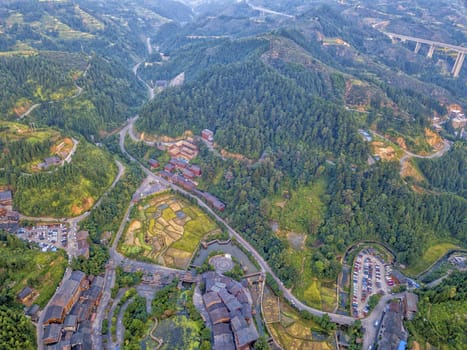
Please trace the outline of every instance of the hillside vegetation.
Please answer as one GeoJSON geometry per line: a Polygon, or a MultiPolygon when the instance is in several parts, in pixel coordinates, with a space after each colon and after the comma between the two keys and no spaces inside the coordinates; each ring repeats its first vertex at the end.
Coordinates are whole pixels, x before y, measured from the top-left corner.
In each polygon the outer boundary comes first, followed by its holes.
{"type": "Polygon", "coordinates": [[[16,189],[14,197],[15,206],[21,213],[31,216],[45,216],[62,217],[77,216],[89,209],[105,191],[109,187],[116,175],[116,166],[109,155],[97,147],[81,141],[71,163],[61,166],[50,172],[27,175],[21,175],[13,185],[16,189]]]}
{"type": "Polygon", "coordinates": [[[44,307],[55,291],[63,275],[66,265],[66,256],[62,250],[53,254],[40,252],[38,248],[29,246],[15,237],[0,231],[0,330],[0,349],[36,349],[35,329],[31,321],[24,315],[23,306],[17,302],[16,295],[26,286],[33,288],[34,302],[44,307]]]}
{"type": "Polygon", "coordinates": [[[465,311],[467,308],[467,273],[455,272],[445,280],[438,286],[430,290],[423,290],[419,292],[419,298],[418,311],[413,321],[409,322],[409,330],[413,335],[410,340],[415,340],[423,345],[424,349],[426,342],[434,346],[447,349],[462,349],[467,342],[467,337],[465,330],[467,326],[467,322],[465,318],[465,311]]]}

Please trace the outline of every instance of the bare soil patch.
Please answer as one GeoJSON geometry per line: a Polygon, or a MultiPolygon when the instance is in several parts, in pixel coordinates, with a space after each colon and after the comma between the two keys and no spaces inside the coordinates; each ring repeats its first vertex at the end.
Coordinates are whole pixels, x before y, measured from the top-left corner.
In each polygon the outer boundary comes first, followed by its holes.
{"type": "Polygon", "coordinates": [[[304,246],[306,239],[306,235],[297,233],[295,232],[288,232],[287,235],[287,239],[291,247],[296,250],[301,250],[305,247],[304,246]]]}
{"type": "Polygon", "coordinates": [[[382,159],[385,160],[393,160],[396,158],[396,154],[395,150],[392,146],[388,146],[383,143],[384,142],[378,141],[374,141],[370,144],[373,148],[373,153],[377,155],[382,159]]]}

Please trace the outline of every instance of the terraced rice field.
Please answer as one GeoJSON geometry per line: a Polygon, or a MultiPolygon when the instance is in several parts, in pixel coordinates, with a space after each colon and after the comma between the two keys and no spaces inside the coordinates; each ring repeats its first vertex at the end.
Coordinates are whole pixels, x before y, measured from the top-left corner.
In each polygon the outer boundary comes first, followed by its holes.
{"type": "Polygon", "coordinates": [[[166,266],[180,268],[186,268],[190,261],[201,239],[205,236],[219,230],[218,225],[198,207],[173,193],[166,192],[144,199],[137,204],[137,213],[130,223],[120,246],[120,251],[127,256],[151,261],[166,266]]]}

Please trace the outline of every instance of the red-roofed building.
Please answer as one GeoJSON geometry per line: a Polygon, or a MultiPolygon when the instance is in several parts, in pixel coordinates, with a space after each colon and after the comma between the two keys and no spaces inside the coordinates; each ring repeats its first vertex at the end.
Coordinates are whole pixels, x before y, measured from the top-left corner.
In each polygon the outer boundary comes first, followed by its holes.
{"type": "Polygon", "coordinates": [[[201,176],[202,174],[201,168],[199,166],[195,165],[191,165],[189,169],[195,176],[201,176]]]}
{"type": "Polygon", "coordinates": [[[161,165],[160,164],[157,160],[153,159],[150,159],[148,162],[151,168],[157,168],[161,165]]]}
{"type": "Polygon", "coordinates": [[[192,171],[188,169],[184,169],[182,173],[183,176],[188,179],[192,179],[196,176],[195,175],[192,171]]]}
{"type": "Polygon", "coordinates": [[[164,166],[164,171],[165,171],[169,173],[173,172],[175,168],[175,166],[173,164],[169,163],[164,166]]]}
{"type": "Polygon", "coordinates": [[[202,138],[207,141],[212,143],[213,142],[213,138],[214,134],[213,131],[212,131],[208,129],[203,129],[201,133],[202,138]]]}

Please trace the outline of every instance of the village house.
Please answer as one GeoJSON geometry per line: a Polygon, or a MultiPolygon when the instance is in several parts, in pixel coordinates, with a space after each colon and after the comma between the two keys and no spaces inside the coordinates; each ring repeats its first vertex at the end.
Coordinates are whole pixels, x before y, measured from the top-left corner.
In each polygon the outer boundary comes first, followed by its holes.
{"type": "Polygon", "coordinates": [[[25,303],[31,297],[33,293],[33,290],[29,287],[27,286],[23,288],[18,295],[18,299],[21,303],[25,303]]]}
{"type": "Polygon", "coordinates": [[[231,330],[230,324],[222,323],[218,324],[215,324],[212,329],[213,337],[214,341],[214,345],[213,349],[218,350],[235,350],[235,346],[234,342],[232,328],[231,330]]]}
{"type": "Polygon", "coordinates": [[[63,329],[66,331],[75,332],[77,329],[78,321],[78,317],[75,315],[68,315],[67,317],[66,315],[63,325],[63,329]]]}
{"type": "Polygon", "coordinates": [[[39,166],[43,170],[48,168],[51,166],[61,165],[61,159],[57,156],[53,156],[44,159],[44,162],[40,163],[39,166]]]}
{"type": "Polygon", "coordinates": [[[176,169],[181,170],[182,170],[188,167],[188,163],[186,160],[182,159],[175,158],[171,158],[169,162],[169,164],[172,164],[176,169]]]}
{"type": "Polygon", "coordinates": [[[213,131],[212,131],[208,129],[204,129],[203,131],[202,129],[201,135],[204,140],[210,142],[208,143],[212,143],[213,142],[213,138],[214,134],[213,131]]]}
{"type": "Polygon", "coordinates": [[[189,169],[194,175],[198,177],[202,175],[202,172],[200,167],[196,165],[191,165],[189,168],[189,169]]]}
{"type": "Polygon", "coordinates": [[[61,325],[57,324],[49,324],[44,328],[44,332],[42,340],[45,345],[57,343],[60,341],[62,333],[61,330],[61,325]]]}
{"type": "Polygon", "coordinates": [[[225,210],[225,204],[218,199],[218,198],[211,194],[207,192],[203,192],[202,195],[205,200],[216,209],[222,212],[223,211],[225,210]]]}
{"type": "Polygon", "coordinates": [[[159,172],[159,175],[165,179],[171,181],[173,176],[173,174],[165,170],[159,172]]]}
{"type": "Polygon", "coordinates": [[[89,250],[90,246],[88,241],[89,233],[88,231],[80,231],[76,234],[77,248],[78,250],[77,255],[80,256],[84,256],[87,260],[89,257],[89,250]]]}
{"type": "Polygon", "coordinates": [[[196,186],[193,182],[188,179],[187,179],[180,175],[174,175],[172,178],[172,182],[178,185],[188,191],[193,191],[196,187],[196,186]]]}
{"type": "Polygon", "coordinates": [[[164,171],[170,173],[171,173],[175,170],[175,166],[173,164],[169,163],[164,166],[164,171]]]}
{"type": "Polygon", "coordinates": [[[39,313],[40,309],[39,305],[35,304],[34,304],[29,307],[25,308],[25,315],[29,317],[30,317],[31,321],[34,322],[38,322],[39,318],[39,313]]]}
{"type": "Polygon", "coordinates": [[[9,207],[10,211],[11,210],[12,204],[12,192],[8,190],[4,191],[0,191],[0,206],[5,207],[9,207]]]}
{"type": "Polygon", "coordinates": [[[73,271],[69,279],[65,281],[59,292],[54,296],[49,306],[45,312],[44,324],[55,323],[63,323],[64,318],[78,300],[82,291],[86,285],[85,280],[85,274],[80,271],[73,271]]]}
{"type": "Polygon", "coordinates": [[[158,168],[160,165],[160,164],[157,160],[153,159],[149,159],[148,163],[150,166],[150,167],[154,169],[154,168],[158,168]]]}
{"type": "Polygon", "coordinates": [[[404,305],[405,318],[408,320],[412,320],[414,316],[418,311],[417,302],[418,304],[418,296],[415,294],[410,292],[406,292],[403,299],[404,305]]]}
{"type": "Polygon", "coordinates": [[[407,334],[404,329],[403,324],[403,316],[402,303],[399,301],[392,301],[389,305],[382,322],[382,332],[381,337],[378,344],[378,349],[385,350],[392,350],[402,348],[400,349],[405,350],[405,347],[407,339],[407,334]]]}
{"type": "Polygon", "coordinates": [[[186,168],[187,169],[184,169],[182,173],[183,177],[184,177],[191,180],[194,179],[195,176],[193,172],[190,170],[186,168]]]}
{"type": "Polygon", "coordinates": [[[467,124],[467,118],[462,114],[456,117],[451,120],[452,127],[455,129],[459,129],[464,128],[467,124]]]}

